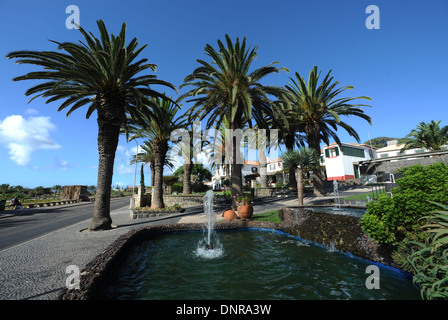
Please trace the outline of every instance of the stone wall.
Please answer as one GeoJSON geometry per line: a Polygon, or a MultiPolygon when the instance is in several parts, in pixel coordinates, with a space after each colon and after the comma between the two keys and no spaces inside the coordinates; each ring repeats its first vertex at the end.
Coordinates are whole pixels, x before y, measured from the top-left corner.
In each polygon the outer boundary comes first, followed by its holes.
{"type": "Polygon", "coordinates": [[[194,206],[203,205],[203,201],[204,195],[164,195],[163,197],[165,206],[168,207],[178,204],[183,208],[191,207],[194,206]]]}
{"type": "MultiPolygon", "coordinates": [[[[163,199],[164,201],[165,207],[170,207],[176,204],[180,205],[183,208],[191,207],[194,206],[203,205],[203,195],[195,196],[197,195],[163,195],[163,199]]],[[[139,194],[134,195],[134,203],[135,207],[142,207],[151,206],[151,194],[142,194],[144,195],[139,194]]]]}
{"type": "Polygon", "coordinates": [[[74,185],[72,186],[65,186],[62,191],[61,194],[61,199],[64,200],[73,200],[84,201],[88,201],[89,199],[87,195],[87,186],[78,185],[74,185]]]}
{"type": "Polygon", "coordinates": [[[275,188],[267,187],[264,188],[260,187],[258,188],[254,188],[254,196],[257,197],[265,197],[272,196],[275,190],[275,188]]]}
{"type": "Polygon", "coordinates": [[[391,250],[387,245],[379,244],[371,238],[361,229],[360,218],[353,216],[313,212],[300,207],[293,208],[289,207],[280,209],[279,214],[283,220],[288,233],[295,235],[305,240],[322,244],[326,246],[334,246],[335,249],[355,255],[355,256],[395,267],[397,267],[391,257],[391,250]]]}
{"type": "MultiPolygon", "coordinates": [[[[391,173],[396,173],[397,169],[414,165],[419,164],[425,166],[430,165],[437,162],[443,162],[448,163],[448,155],[444,154],[439,155],[441,156],[427,157],[421,157],[414,159],[401,159],[393,157],[392,156],[390,160],[387,158],[369,161],[364,161],[362,162],[364,165],[360,167],[361,174],[374,174],[382,172],[391,173]]],[[[418,156],[418,154],[415,155],[418,156]]]]}

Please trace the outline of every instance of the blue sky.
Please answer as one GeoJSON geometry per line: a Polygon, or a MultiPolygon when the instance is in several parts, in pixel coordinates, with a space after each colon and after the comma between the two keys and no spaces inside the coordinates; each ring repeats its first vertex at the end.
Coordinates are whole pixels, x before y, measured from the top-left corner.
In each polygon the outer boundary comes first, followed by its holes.
{"type": "MultiPolygon", "coordinates": [[[[33,83],[28,81],[12,82],[12,78],[34,70],[33,66],[18,65],[4,57],[10,52],[17,50],[55,50],[55,45],[47,40],[78,42],[82,37],[77,29],[66,29],[67,5],[77,5],[80,11],[80,23],[83,28],[97,34],[96,20],[103,19],[111,33],[118,33],[122,23],[126,21],[128,40],[136,36],[141,44],[149,44],[141,55],[158,65],[157,76],[180,87],[185,77],[197,67],[196,59],[207,59],[203,49],[207,43],[213,45],[227,33],[233,38],[246,37],[248,43],[258,46],[258,57],[252,67],[257,68],[276,61],[291,72],[268,77],[265,83],[284,86],[296,72],[306,76],[315,65],[325,74],[330,70],[341,85],[354,85],[350,96],[366,95],[372,98],[371,107],[365,110],[372,118],[373,126],[360,119],[346,119],[359,134],[362,142],[380,136],[402,137],[408,133],[421,121],[442,120],[442,125],[448,125],[448,81],[446,76],[448,72],[448,2],[444,0],[410,1],[352,0],[302,1],[298,0],[258,1],[249,0],[205,1],[194,0],[150,1],[107,1],[45,0],[41,1],[1,0],[0,7],[2,33],[0,37],[0,127],[0,182],[28,187],[77,184],[96,185],[98,160],[96,116],[85,120],[85,110],[78,110],[68,117],[62,112],[57,112],[58,102],[47,104],[41,98],[28,103],[29,98],[23,94],[33,83]],[[367,30],[365,23],[369,15],[365,9],[372,4],[380,9],[380,29],[367,30]]],[[[122,136],[117,153],[113,184],[133,186],[134,167],[129,165],[129,159],[136,147],[135,142],[127,143],[122,136]]],[[[339,135],[342,142],[356,142],[341,130],[339,135]]],[[[184,102],[183,111],[190,106],[184,102]]],[[[175,92],[166,92],[176,97],[175,92]]]]}

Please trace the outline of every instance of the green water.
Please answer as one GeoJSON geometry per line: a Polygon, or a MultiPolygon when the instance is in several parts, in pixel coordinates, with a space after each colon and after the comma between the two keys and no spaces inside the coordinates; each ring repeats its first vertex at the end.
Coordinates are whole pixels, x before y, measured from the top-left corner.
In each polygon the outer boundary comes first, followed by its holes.
{"type": "Polygon", "coordinates": [[[251,299],[279,300],[290,299],[298,300],[303,299],[392,299],[397,300],[420,299],[419,290],[413,285],[412,281],[393,269],[380,267],[380,289],[367,289],[365,284],[368,276],[366,269],[369,263],[363,260],[350,257],[339,252],[332,252],[325,248],[303,242],[296,238],[272,231],[248,230],[217,232],[214,236],[215,249],[208,256],[203,249],[202,233],[190,232],[163,235],[144,242],[130,250],[129,254],[116,269],[107,286],[100,295],[103,299],[153,299],[178,300],[193,299],[210,300],[221,299],[228,300],[251,299]]]}

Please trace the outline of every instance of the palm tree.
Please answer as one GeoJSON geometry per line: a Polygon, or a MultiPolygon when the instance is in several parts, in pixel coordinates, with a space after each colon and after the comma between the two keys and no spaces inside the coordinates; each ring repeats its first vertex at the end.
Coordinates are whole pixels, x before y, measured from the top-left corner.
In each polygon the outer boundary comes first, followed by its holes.
{"type": "MultiPolygon", "coordinates": [[[[153,150],[152,141],[150,140],[145,140],[141,146],[140,145],[141,150],[137,154],[132,156],[130,162],[130,164],[141,163],[144,165],[149,164],[151,173],[151,181],[150,186],[153,187],[154,185],[154,162],[155,162],[153,150]]],[[[175,168],[174,167],[173,163],[171,162],[169,158],[166,158],[165,162],[165,166],[171,169],[175,168]]]]}
{"type": "Polygon", "coordinates": [[[61,43],[54,41],[58,46],[57,51],[20,51],[9,53],[6,57],[18,59],[16,63],[21,64],[30,64],[43,67],[43,71],[31,72],[23,76],[14,78],[13,81],[26,80],[44,80],[45,82],[34,86],[27,90],[25,94],[33,96],[32,100],[38,97],[48,98],[47,103],[59,100],[64,100],[57,111],[63,110],[70,106],[67,116],[77,109],[87,105],[86,119],[91,117],[92,113],[97,112],[99,161],[97,189],[93,217],[89,230],[101,230],[110,229],[112,221],[110,215],[110,196],[115,156],[121,127],[127,127],[127,116],[136,121],[152,110],[143,106],[150,104],[149,97],[159,97],[164,96],[149,87],[153,85],[163,85],[176,90],[175,86],[165,81],[158,80],[155,75],[143,75],[142,72],[148,69],[155,71],[156,65],[147,63],[147,59],[136,60],[146,45],[139,48],[137,38],[132,39],[126,46],[126,26],[124,22],[118,36],[109,34],[103,21],[99,20],[97,24],[100,32],[100,40],[80,27],[79,29],[86,42],[74,43],[67,42],[61,43]]]}
{"type": "Polygon", "coordinates": [[[152,105],[156,106],[153,113],[149,117],[136,122],[132,125],[128,125],[128,132],[134,133],[128,140],[144,137],[151,141],[154,160],[154,169],[152,172],[154,176],[154,182],[151,209],[159,209],[164,208],[163,195],[163,175],[164,167],[167,163],[167,154],[169,150],[169,144],[171,133],[175,130],[181,128],[185,128],[186,117],[181,117],[175,118],[180,106],[173,102],[171,98],[162,98],[154,97],[150,99],[152,105]]]}
{"type": "MultiPolygon", "coordinates": [[[[329,145],[329,137],[333,138],[339,146],[341,143],[336,133],[338,127],[342,127],[346,131],[359,142],[360,140],[358,134],[350,125],[345,122],[341,121],[341,116],[354,116],[362,118],[371,124],[371,118],[365,114],[361,107],[366,106],[371,107],[365,104],[352,104],[352,100],[362,99],[371,100],[371,98],[364,96],[339,98],[340,94],[347,90],[353,89],[352,86],[335,87],[340,83],[332,80],[331,69],[319,84],[320,73],[315,66],[310,72],[307,84],[299,73],[295,73],[296,79],[290,78],[292,82],[285,86],[289,92],[288,99],[294,113],[305,133],[308,146],[313,149],[320,155],[320,142],[322,141],[329,145]]],[[[313,173],[314,181],[314,192],[317,194],[323,194],[323,187],[320,169],[315,169],[313,173]]]]}
{"type": "MultiPolygon", "coordinates": [[[[257,48],[246,48],[246,38],[244,38],[241,43],[237,37],[235,44],[226,33],[226,46],[218,39],[218,50],[207,44],[204,52],[212,59],[211,63],[201,60],[196,61],[201,65],[184,79],[184,83],[181,87],[190,86],[194,88],[181,96],[179,100],[192,97],[188,102],[193,102],[190,118],[203,120],[208,115],[207,128],[211,127],[216,122],[217,128],[226,117],[228,119],[232,132],[243,129],[246,120],[252,128],[252,119],[259,124],[263,122],[263,111],[272,108],[268,95],[278,96],[284,89],[279,87],[262,85],[260,81],[267,76],[288,69],[275,67],[276,62],[249,72],[252,62],[257,56],[257,48]]],[[[232,160],[231,173],[233,194],[242,194],[242,166],[241,159],[236,159],[237,151],[235,138],[232,150],[232,160]]]]}
{"type": "Polygon", "coordinates": [[[435,122],[433,119],[430,123],[420,122],[420,124],[406,136],[398,141],[398,144],[404,145],[401,151],[417,148],[423,148],[428,150],[433,151],[441,150],[443,146],[448,143],[448,126],[440,127],[441,120],[435,122]]]}
{"type": "Polygon", "coordinates": [[[314,151],[316,150],[309,148],[303,148],[303,147],[296,150],[288,151],[284,154],[281,157],[284,167],[289,169],[291,174],[296,173],[297,177],[297,181],[298,201],[300,206],[304,205],[303,204],[303,174],[315,169],[319,167],[319,154],[314,151]]]}
{"type": "MultiPolygon", "coordinates": [[[[291,105],[283,99],[275,102],[276,108],[272,109],[272,113],[267,115],[268,123],[271,128],[279,128],[278,137],[279,145],[284,144],[286,151],[292,151],[296,147],[304,147],[305,145],[306,138],[303,133],[304,129],[301,125],[298,118],[291,105]]],[[[297,185],[295,175],[292,171],[289,175],[289,180],[288,184],[290,189],[296,189],[297,185]]]]}
{"type": "Polygon", "coordinates": [[[219,126],[215,128],[215,134],[213,138],[213,143],[209,144],[209,164],[212,171],[219,170],[220,167],[224,168],[225,174],[225,180],[230,179],[230,165],[225,159],[225,150],[228,150],[229,146],[227,141],[225,139],[226,130],[229,130],[230,128],[229,120],[227,118],[223,118],[219,126]]]}
{"type": "Polygon", "coordinates": [[[192,190],[191,176],[194,165],[198,163],[199,161],[198,157],[200,153],[204,151],[204,147],[210,143],[206,141],[202,141],[201,136],[200,127],[195,124],[196,123],[185,123],[185,127],[182,133],[181,138],[185,138],[187,140],[178,140],[178,143],[173,147],[173,151],[179,156],[184,157],[183,170],[183,189],[182,194],[192,194],[193,188],[192,190]]]}

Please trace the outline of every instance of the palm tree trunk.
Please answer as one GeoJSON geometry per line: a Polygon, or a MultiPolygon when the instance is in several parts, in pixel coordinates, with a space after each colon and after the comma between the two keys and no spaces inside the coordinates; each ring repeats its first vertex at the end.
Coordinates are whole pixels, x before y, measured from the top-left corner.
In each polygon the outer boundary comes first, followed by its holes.
{"type": "Polygon", "coordinates": [[[259,159],[260,173],[259,171],[260,177],[260,184],[262,188],[266,188],[267,186],[267,163],[265,150],[259,150],[259,159]]]}
{"type": "MultiPolygon", "coordinates": [[[[290,189],[295,190],[297,187],[297,183],[295,175],[295,172],[291,170],[289,170],[288,185],[290,189]]],[[[285,140],[285,146],[287,151],[292,151],[294,148],[294,137],[292,137],[288,136],[285,140]]]]}
{"type": "MultiPolygon", "coordinates": [[[[308,146],[316,151],[317,155],[321,155],[320,144],[320,132],[319,128],[312,127],[314,128],[306,130],[306,134],[307,138],[308,146]]],[[[313,176],[314,194],[316,195],[320,195],[324,194],[323,182],[322,173],[320,169],[314,169],[313,172],[313,176]]]]}
{"type": "MultiPolygon", "coordinates": [[[[242,170],[243,164],[239,163],[239,159],[237,159],[237,151],[240,147],[236,137],[231,137],[233,138],[232,149],[232,154],[231,177],[231,192],[232,196],[243,195],[242,184],[242,170]]],[[[242,125],[237,122],[230,125],[231,129],[234,130],[241,129],[242,125]]],[[[237,114],[235,119],[239,119],[237,114]]]]}
{"type": "Polygon", "coordinates": [[[303,193],[304,189],[303,184],[303,173],[302,169],[298,168],[296,169],[297,177],[297,182],[298,200],[299,206],[303,206],[303,193]]]}
{"type": "Polygon", "coordinates": [[[151,206],[152,209],[159,209],[164,208],[163,193],[163,169],[165,161],[166,154],[168,150],[168,145],[167,141],[163,140],[153,140],[154,160],[154,181],[153,194],[151,206]]]}
{"type": "Polygon", "coordinates": [[[154,171],[155,173],[154,163],[152,162],[150,163],[151,177],[151,187],[155,186],[154,185],[154,171]]]}
{"type": "Polygon", "coordinates": [[[191,160],[186,160],[183,166],[184,170],[183,185],[183,194],[191,194],[192,192],[191,178],[191,174],[193,166],[193,164],[191,164],[191,160]]]}
{"type": "Polygon", "coordinates": [[[112,228],[112,220],[110,214],[110,197],[112,182],[115,155],[118,143],[121,123],[119,116],[111,115],[107,108],[98,108],[98,143],[99,161],[97,183],[97,188],[96,192],[93,216],[89,230],[93,231],[102,230],[107,230],[112,228]]]}

